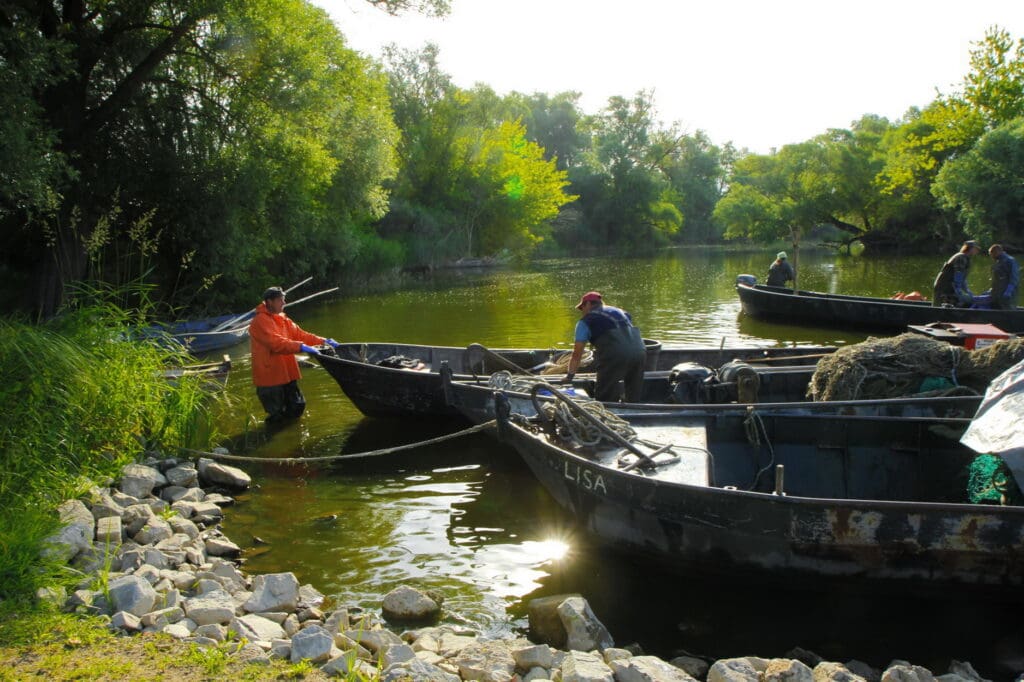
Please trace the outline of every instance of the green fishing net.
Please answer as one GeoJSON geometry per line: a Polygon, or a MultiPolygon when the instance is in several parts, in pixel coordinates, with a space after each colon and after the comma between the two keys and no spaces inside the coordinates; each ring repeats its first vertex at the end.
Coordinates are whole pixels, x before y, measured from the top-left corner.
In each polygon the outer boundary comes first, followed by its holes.
{"type": "Polygon", "coordinates": [[[1021,505],[1024,500],[1024,496],[1003,459],[991,454],[981,454],[974,459],[969,468],[968,485],[968,496],[971,503],[978,504],[992,504],[1021,505]]]}

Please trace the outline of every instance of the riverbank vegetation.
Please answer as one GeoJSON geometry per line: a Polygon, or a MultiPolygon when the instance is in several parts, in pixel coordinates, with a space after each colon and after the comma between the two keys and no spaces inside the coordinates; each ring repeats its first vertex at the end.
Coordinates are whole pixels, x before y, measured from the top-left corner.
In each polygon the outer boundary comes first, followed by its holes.
{"type": "MultiPolygon", "coordinates": [[[[7,116],[0,123],[0,221],[8,246],[0,258],[0,281],[34,296],[7,304],[51,316],[64,300],[66,283],[87,280],[121,283],[146,279],[171,308],[220,312],[247,306],[268,282],[296,281],[306,276],[341,284],[403,269],[419,271],[464,258],[644,251],[670,245],[720,243],[726,240],[807,240],[906,249],[947,249],[968,236],[1024,248],[1024,126],[1024,43],[995,26],[972,47],[971,68],[958,88],[892,122],[869,112],[849,125],[763,155],[660,120],[652,92],[613,96],[598,113],[580,109],[580,93],[496,93],[485,84],[460,89],[438,66],[438,49],[390,50],[379,63],[352,50],[325,12],[301,0],[189,0],[170,4],[142,1],[94,8],[71,2],[15,4],[0,10],[1,100],[7,116]]],[[[445,0],[370,0],[389,11],[446,12],[445,0]]]]}
{"type": "Polygon", "coordinates": [[[62,501],[80,496],[150,450],[174,452],[180,447],[204,448],[215,435],[209,420],[209,395],[200,381],[184,379],[171,383],[163,375],[162,368],[184,358],[181,351],[163,349],[154,344],[126,342],[136,318],[113,305],[98,302],[66,308],[46,324],[36,325],[0,318],[0,412],[7,416],[0,431],[0,577],[0,603],[6,612],[32,602],[39,589],[51,589],[77,581],[60,555],[44,551],[47,539],[60,529],[55,507],[62,501]]]}

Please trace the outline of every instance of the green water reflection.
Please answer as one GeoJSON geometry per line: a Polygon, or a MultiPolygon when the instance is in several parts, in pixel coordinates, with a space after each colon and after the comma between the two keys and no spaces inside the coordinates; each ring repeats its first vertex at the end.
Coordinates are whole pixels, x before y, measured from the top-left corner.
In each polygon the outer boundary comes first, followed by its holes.
{"type": "MultiPolygon", "coordinates": [[[[384,458],[319,467],[247,466],[259,487],[243,495],[224,523],[227,534],[245,549],[250,572],[290,571],[343,602],[379,608],[379,596],[403,582],[440,589],[447,595],[446,618],[496,635],[524,627],[523,602],[532,597],[563,591],[583,592],[619,642],[648,638],[648,648],[680,646],[720,648],[719,655],[777,655],[793,645],[841,650],[834,655],[867,657],[865,650],[886,638],[820,626],[821,618],[782,618],[770,628],[737,630],[713,616],[728,599],[750,599],[729,585],[728,598],[699,582],[650,589],[654,573],[588,545],[587,538],[574,537],[567,519],[511,451],[480,435],[384,458]],[[563,542],[571,549],[560,557],[563,542]]],[[[717,345],[844,344],[864,340],[863,333],[773,324],[743,318],[734,290],[735,274],[754,273],[762,280],[773,255],[694,248],[667,252],[653,259],[552,260],[518,270],[440,271],[399,291],[302,304],[288,311],[305,329],[343,341],[387,341],[460,346],[476,342],[492,347],[568,347],[577,315],[573,307],[583,291],[599,289],[609,303],[629,309],[646,336],[670,345],[717,345]]],[[[269,435],[260,424],[262,413],[250,383],[247,345],[230,350],[235,363],[228,389],[233,404],[219,419],[232,452],[260,457],[310,457],[369,451],[427,439],[450,430],[448,425],[365,419],[320,368],[305,370],[302,385],[308,405],[303,419],[269,435]]],[[[818,252],[802,255],[798,264],[801,288],[881,297],[916,289],[927,295],[942,258],[919,257],[866,260],[818,252]]],[[[906,647],[899,656],[927,655],[935,639],[907,640],[914,629],[890,615],[891,637],[906,647]]],[[[978,262],[971,280],[976,291],[986,287],[987,263],[978,262]]],[[[791,601],[779,608],[819,609],[820,602],[791,601]]],[[[254,297],[270,282],[254,282],[254,297]]]]}

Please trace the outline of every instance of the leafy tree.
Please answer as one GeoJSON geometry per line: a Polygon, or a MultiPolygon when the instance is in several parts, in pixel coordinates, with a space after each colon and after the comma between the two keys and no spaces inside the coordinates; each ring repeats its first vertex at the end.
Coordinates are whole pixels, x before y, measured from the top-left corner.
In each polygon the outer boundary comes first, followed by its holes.
{"type": "Polygon", "coordinates": [[[993,27],[986,32],[984,39],[971,52],[971,71],[964,79],[964,99],[983,116],[988,126],[996,126],[1024,115],[1024,37],[1014,43],[1009,33],[997,27],[993,27]]]}
{"type": "Polygon", "coordinates": [[[931,190],[947,209],[958,209],[968,234],[994,241],[1014,241],[1024,246],[1024,118],[1018,118],[985,134],[969,152],[946,163],[939,172],[931,190]]]}
{"type": "Polygon", "coordinates": [[[675,205],[682,215],[682,227],[676,235],[677,241],[710,242],[718,239],[722,235],[713,218],[714,208],[724,193],[726,176],[733,160],[734,151],[730,145],[721,148],[713,144],[703,131],[698,131],[693,135],[680,135],[672,129],[658,132],[654,138],[656,164],[669,182],[675,205]]]}
{"type": "Polygon", "coordinates": [[[578,167],[570,173],[574,190],[580,197],[578,204],[592,240],[602,245],[631,250],[641,250],[667,243],[669,238],[678,231],[682,223],[682,215],[674,203],[678,198],[657,165],[661,155],[652,144],[655,127],[653,102],[649,93],[641,91],[631,101],[621,97],[612,97],[603,111],[589,122],[591,145],[578,167]]]}
{"type": "MultiPolygon", "coordinates": [[[[0,192],[0,223],[14,249],[4,255],[7,271],[24,272],[26,263],[38,263],[34,286],[40,311],[52,312],[60,301],[64,283],[90,275],[103,277],[129,248],[152,254],[157,281],[171,286],[183,268],[192,286],[224,274],[238,283],[277,265],[284,229],[302,234],[293,255],[325,254],[293,265],[336,269],[354,242],[344,229],[379,213],[385,202],[378,183],[390,173],[391,128],[382,82],[367,62],[346,47],[325,13],[300,0],[183,0],[172,4],[153,0],[92,4],[66,0],[52,3],[7,3],[0,7],[0,61],[5,66],[3,103],[18,115],[6,117],[0,152],[6,186],[0,192]]],[[[448,0],[370,0],[389,12],[412,8],[444,13],[448,0]]]]}

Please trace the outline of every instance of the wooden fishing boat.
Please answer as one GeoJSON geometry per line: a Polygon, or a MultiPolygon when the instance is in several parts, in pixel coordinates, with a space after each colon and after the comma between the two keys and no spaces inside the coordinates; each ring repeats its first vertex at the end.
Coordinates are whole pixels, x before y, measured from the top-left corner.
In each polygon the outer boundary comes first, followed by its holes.
{"type": "MultiPolygon", "coordinates": [[[[464,419],[458,410],[446,400],[440,369],[445,362],[456,379],[469,379],[512,368],[538,371],[566,350],[555,349],[488,349],[475,343],[465,348],[391,343],[342,343],[331,355],[327,350],[316,358],[360,411],[369,416],[390,416],[394,417],[437,416],[464,419]]],[[[784,362],[788,365],[803,364],[812,365],[824,354],[834,352],[834,347],[808,346],[795,347],[697,348],[663,348],[655,342],[648,342],[647,368],[649,372],[663,372],[662,383],[673,367],[685,362],[717,367],[730,360],[767,364],[784,362]]]]}
{"type": "MultiPolygon", "coordinates": [[[[854,414],[863,416],[971,418],[983,398],[966,390],[958,394],[941,395],[937,392],[897,398],[813,402],[806,399],[806,389],[815,366],[754,367],[748,364],[741,380],[755,380],[756,401],[740,402],[736,381],[722,381],[718,373],[693,385],[674,377],[671,372],[650,372],[645,374],[645,403],[602,403],[604,409],[624,418],[635,416],[712,415],[747,412],[754,409],[793,414],[854,414]]],[[[556,398],[542,382],[542,377],[507,377],[454,379],[451,372],[441,368],[446,401],[472,423],[479,424],[496,418],[493,394],[498,390],[511,405],[512,412],[528,417],[536,416],[539,404],[554,402],[556,398]]],[[[557,389],[576,399],[589,400],[593,381],[584,376],[575,379],[571,387],[558,384],[557,389]]]]}
{"type": "Polygon", "coordinates": [[[958,440],[969,419],[788,414],[756,409],[751,413],[633,417],[627,421],[633,435],[584,446],[567,437],[567,427],[515,417],[505,403],[499,406],[498,438],[515,448],[552,497],[586,530],[608,545],[678,572],[704,571],[743,578],[783,579],[789,584],[809,585],[820,580],[866,580],[898,585],[967,585],[1018,588],[1024,584],[1024,507],[968,504],[967,474],[977,455],[958,440]]]}
{"type": "Polygon", "coordinates": [[[752,284],[744,280],[737,280],[736,289],[744,314],[763,320],[837,328],[852,328],[903,332],[911,325],[926,325],[937,322],[952,323],[990,323],[1007,333],[1024,333],[1024,309],[1000,310],[944,307],[934,307],[927,301],[902,300],[830,294],[752,284]]]}
{"type": "Polygon", "coordinates": [[[225,354],[220,361],[215,362],[197,363],[165,368],[161,373],[162,377],[173,383],[184,378],[197,378],[212,385],[221,386],[226,385],[232,364],[230,356],[225,354]]]}

